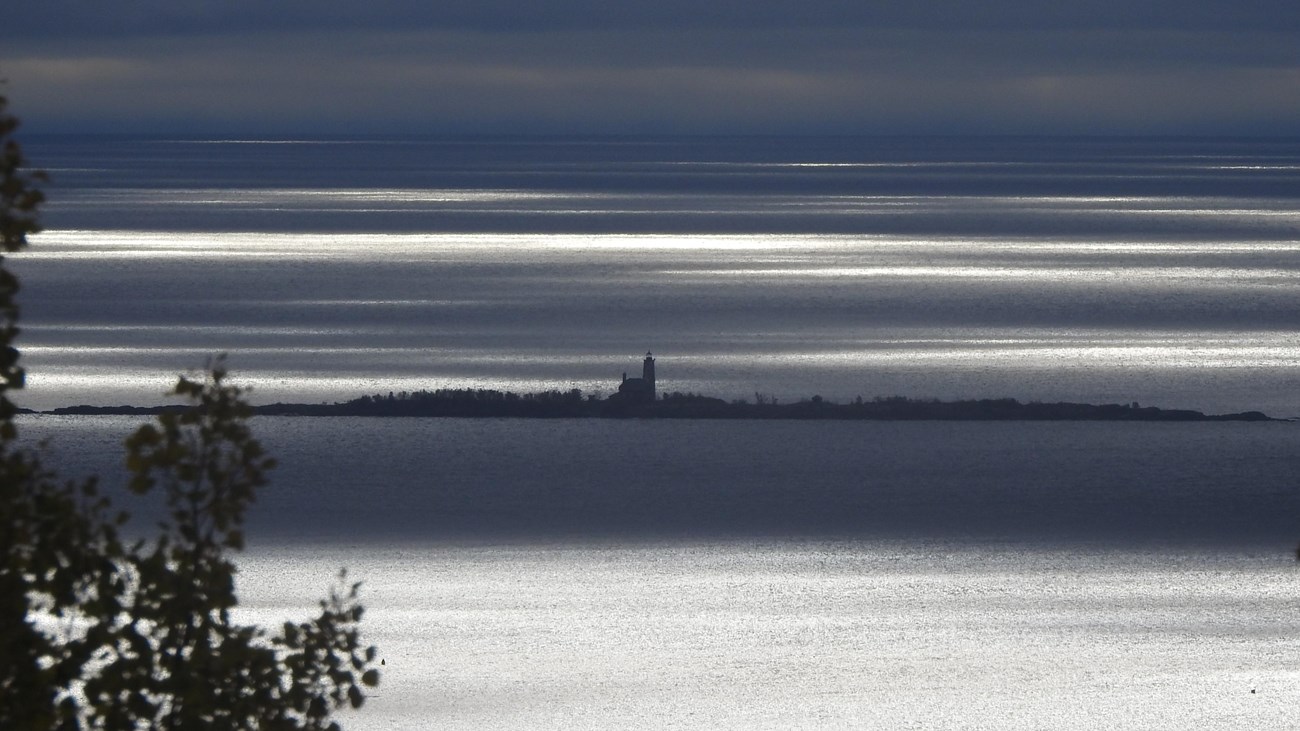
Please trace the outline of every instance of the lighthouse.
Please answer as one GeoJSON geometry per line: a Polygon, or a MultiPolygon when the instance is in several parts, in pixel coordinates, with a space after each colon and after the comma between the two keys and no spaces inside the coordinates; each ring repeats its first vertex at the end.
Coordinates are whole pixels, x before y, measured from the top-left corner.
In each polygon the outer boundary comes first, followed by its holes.
{"type": "Polygon", "coordinates": [[[655,367],[655,361],[651,352],[648,351],[643,361],[643,370],[642,379],[647,385],[650,393],[653,398],[656,390],[655,367]]]}
{"type": "Polygon", "coordinates": [[[656,396],[655,360],[651,352],[647,352],[643,362],[642,376],[638,378],[628,378],[625,372],[618,390],[618,396],[629,401],[646,402],[653,402],[656,396]]]}

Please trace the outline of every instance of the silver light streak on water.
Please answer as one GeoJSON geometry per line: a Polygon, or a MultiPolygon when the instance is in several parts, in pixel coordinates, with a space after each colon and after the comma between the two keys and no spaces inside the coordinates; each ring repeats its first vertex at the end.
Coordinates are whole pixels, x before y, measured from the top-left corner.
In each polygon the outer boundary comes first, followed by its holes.
{"type": "MultiPolygon", "coordinates": [[[[174,377],[221,350],[257,401],[335,401],[367,393],[449,387],[610,392],[648,347],[658,355],[660,388],[738,398],[1013,397],[1300,414],[1300,140],[707,139],[210,141],[64,138],[27,143],[28,156],[53,172],[45,232],[11,262],[23,281],[24,406],[157,403],[174,377]]],[[[347,728],[1258,728],[1292,727],[1297,703],[1295,426],[1282,423],[1030,423],[256,418],[252,427],[281,463],[250,517],[251,551],[239,560],[240,618],[274,625],[307,617],[341,565],[364,584],[364,634],[385,657],[383,685],[347,728]]],[[[140,418],[20,416],[24,439],[46,439],[66,477],[99,473],[121,493],[121,442],[140,418]]],[[[157,505],[127,503],[146,527],[157,505]]]]}
{"type": "MultiPolygon", "coordinates": [[[[381,649],[384,681],[361,712],[342,716],[349,729],[678,727],[751,729],[908,727],[1028,729],[1287,727],[1300,697],[1294,548],[1300,496],[1294,488],[1295,426],[1276,423],[963,423],[327,418],[257,417],[251,426],[280,464],[254,507],[248,529],[252,549],[238,559],[239,620],[271,626],[308,617],[341,566],[363,584],[363,639],[381,649]]],[[[95,472],[147,530],[159,505],[124,495],[120,443],[142,418],[19,416],[25,438],[46,441],[67,477],[95,472]]]]}
{"type": "Polygon", "coordinates": [[[1273,557],[1184,555],[1176,564],[1158,552],[1087,552],[921,543],[739,543],[664,546],[394,547],[370,551],[269,549],[241,561],[241,589],[256,598],[239,616],[273,625],[302,612],[338,564],[366,578],[368,635],[385,657],[383,684],[361,712],[342,716],[350,729],[610,728],[619,727],[748,729],[841,728],[1149,729],[1230,726],[1285,728],[1300,700],[1300,675],[1288,660],[1300,647],[1293,634],[1297,574],[1273,557]]]}
{"type": "Polygon", "coordinates": [[[29,155],[54,171],[45,231],[14,262],[25,284],[23,345],[32,379],[26,405],[154,403],[171,376],[222,350],[260,401],[334,401],[377,391],[456,387],[610,392],[640,352],[657,352],[663,388],[737,398],[964,397],[1147,403],[1207,410],[1300,414],[1300,237],[1300,147],[1294,141],[880,138],[257,140],[237,141],[59,138],[29,144],[29,155]]]}
{"type": "Polygon", "coordinates": [[[195,366],[214,351],[230,351],[238,373],[267,400],[329,400],[356,396],[367,390],[472,387],[608,391],[630,352],[649,346],[666,355],[664,377],[673,389],[745,398],[757,390],[788,398],[890,395],[1164,401],[1170,405],[1225,410],[1255,408],[1292,413],[1300,407],[1287,386],[1300,359],[1300,340],[1286,321],[1300,303],[1300,242],[1095,242],[824,235],[482,234],[243,234],[56,231],[45,232],[16,265],[31,284],[25,350],[32,374],[28,403],[44,407],[77,403],[154,403],[165,374],[195,366]],[[1049,385],[1038,381],[1053,370],[1059,378],[1049,385]],[[921,378],[911,385],[901,380],[907,371],[921,378]],[[961,376],[982,371],[981,384],[961,376]]]}

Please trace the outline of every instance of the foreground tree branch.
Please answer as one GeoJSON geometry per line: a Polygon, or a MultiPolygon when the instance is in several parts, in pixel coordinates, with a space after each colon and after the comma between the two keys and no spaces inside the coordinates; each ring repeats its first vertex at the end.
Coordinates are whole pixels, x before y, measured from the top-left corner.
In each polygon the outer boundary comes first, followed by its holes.
{"type": "MultiPolygon", "coordinates": [[[[278,633],[233,622],[235,566],[230,555],[244,548],[243,519],[274,464],[247,426],[251,410],[240,389],[229,384],[223,359],[217,359],[200,379],[180,378],[173,392],[189,404],[183,412],[163,414],[127,439],[129,486],[136,494],[161,493],[168,510],[156,536],[128,544],[119,532],[130,516],[115,509],[94,478],[79,482],[63,481],[33,451],[19,446],[9,391],[23,387],[24,378],[14,341],[18,333],[17,281],[0,257],[0,556],[0,729],[249,729],[336,729],[332,711],[364,704],[366,688],[378,685],[375,648],[360,644],[358,586],[342,575],[314,619],[284,625],[278,633]]],[[[36,213],[43,197],[11,132],[18,126],[0,95],[0,233],[5,253],[21,250],[39,229],[36,213]]]]}

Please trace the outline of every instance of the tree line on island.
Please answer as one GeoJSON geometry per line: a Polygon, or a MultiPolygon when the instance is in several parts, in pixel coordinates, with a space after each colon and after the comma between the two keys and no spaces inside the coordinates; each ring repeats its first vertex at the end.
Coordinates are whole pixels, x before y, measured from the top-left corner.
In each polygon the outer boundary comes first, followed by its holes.
{"type": "MultiPolygon", "coordinates": [[[[837,420],[1054,420],[1137,421],[1268,421],[1274,419],[1259,411],[1211,415],[1195,410],[1158,408],[1135,403],[1098,405],[1085,403],[1022,401],[1012,398],[975,399],[947,401],[894,396],[865,399],[860,396],[841,404],[818,396],[787,402],[756,392],[754,399],[727,400],[693,393],[664,392],[649,400],[620,398],[621,393],[606,397],[576,389],[521,393],[489,389],[442,389],[368,395],[342,402],[313,404],[277,403],[253,407],[256,415],[319,416],[578,418],[760,419],[837,420]]],[[[174,407],[120,407],[76,406],[51,410],[56,414],[156,414],[174,407]]]]}

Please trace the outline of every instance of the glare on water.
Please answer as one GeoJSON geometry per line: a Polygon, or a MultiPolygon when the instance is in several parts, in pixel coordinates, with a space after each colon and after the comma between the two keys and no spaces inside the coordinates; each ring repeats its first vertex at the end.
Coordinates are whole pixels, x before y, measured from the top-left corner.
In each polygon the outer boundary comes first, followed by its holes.
{"type": "MultiPolygon", "coordinates": [[[[447,387],[609,392],[648,348],[658,354],[660,389],[738,398],[999,397],[1300,414],[1299,149],[1294,141],[846,139],[496,140],[177,140],[73,138],[24,145],[32,160],[54,172],[44,231],[10,263],[23,280],[24,407],[158,402],[175,377],[220,351],[256,401],[336,401],[370,393],[447,387]]],[[[364,582],[365,636],[384,657],[384,682],[363,711],[343,718],[350,729],[499,728],[1292,728],[1298,705],[1295,438],[1292,424],[1040,424],[256,419],[255,429],[282,464],[251,520],[252,551],[240,559],[241,617],[271,625],[308,616],[341,565],[364,582]]],[[[52,437],[62,465],[113,475],[131,419],[21,418],[25,437],[52,437]]]]}
{"type": "Polygon", "coordinates": [[[270,623],[303,612],[339,565],[365,581],[367,640],[378,644],[385,659],[383,683],[362,712],[345,717],[349,728],[939,728],[1030,729],[1288,727],[1300,698],[1295,609],[1300,578],[1284,556],[1060,549],[940,543],[739,542],[661,545],[358,546],[332,549],[266,548],[241,561],[241,589],[251,602],[243,616],[270,623]]]}
{"type": "Polygon", "coordinates": [[[1283,320],[1293,314],[1300,248],[1295,242],[1130,244],[1051,241],[1021,242],[809,235],[368,235],[50,232],[19,264],[35,300],[25,338],[32,376],[26,402],[38,407],[91,403],[155,403],[172,373],[199,365],[212,352],[227,351],[237,372],[258,388],[256,399],[312,402],[350,398],[372,391],[451,387],[608,392],[628,355],[652,347],[661,354],[665,385],[734,399],[764,392],[790,399],[818,394],[831,399],[892,395],[1140,402],[1218,411],[1261,410],[1287,416],[1300,408],[1288,383],[1300,357],[1300,339],[1283,320]],[[115,270],[69,299],[58,283],[106,264],[115,270]]]}
{"type": "Polygon", "coordinates": [[[1213,411],[1259,410],[1285,416],[1300,413],[1295,387],[1300,266],[1297,147],[1289,140],[959,139],[899,138],[459,140],[182,140],[66,138],[32,143],[30,156],[54,171],[45,231],[14,263],[24,280],[24,344],[32,377],[26,405],[156,403],[160,384],[219,350],[265,401],[329,401],[378,391],[449,387],[608,392],[629,359],[652,348],[666,388],[721,396],[846,399],[887,395],[1154,403],[1213,411]]]}
{"type": "MultiPolygon", "coordinates": [[[[375,419],[258,417],[251,426],[281,463],[251,512],[249,552],[239,558],[240,618],[273,627],[309,616],[341,567],[363,584],[365,640],[380,647],[385,680],[362,712],[344,717],[352,729],[495,728],[1119,728],[1290,727],[1300,690],[1297,670],[1300,581],[1292,551],[1299,536],[1293,424],[674,422],[669,421],[375,419]]],[[[121,442],[140,418],[39,416],[18,420],[25,439],[50,441],[51,461],[71,476],[97,472],[108,489],[121,484],[121,442]]],[[[143,526],[151,524],[146,507],[121,497],[143,526]]]]}

